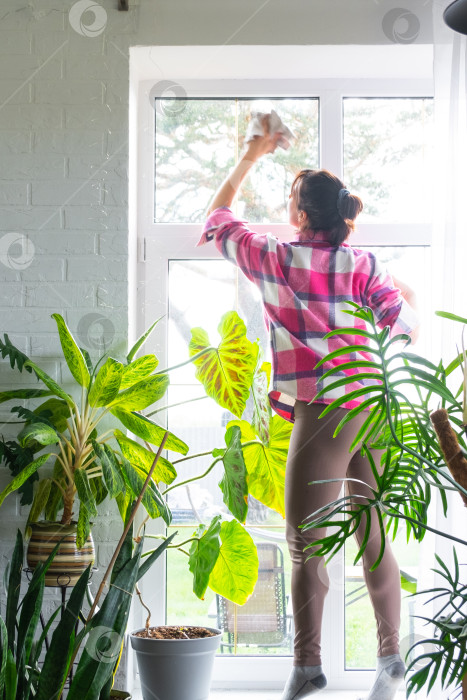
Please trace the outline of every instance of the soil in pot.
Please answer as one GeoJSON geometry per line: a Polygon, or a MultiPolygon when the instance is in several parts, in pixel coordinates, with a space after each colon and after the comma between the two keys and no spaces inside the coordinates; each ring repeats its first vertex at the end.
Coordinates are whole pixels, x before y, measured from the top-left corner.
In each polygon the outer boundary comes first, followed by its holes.
{"type": "Polygon", "coordinates": [[[143,628],[130,635],[131,644],[136,653],[141,681],[143,700],[153,700],[157,697],[163,700],[208,700],[214,657],[220,645],[222,634],[221,630],[194,626],[161,626],[149,628],[149,634],[143,628]]]}
{"type": "Polygon", "coordinates": [[[143,638],[162,639],[189,639],[202,638],[216,636],[217,633],[210,629],[202,627],[190,626],[191,627],[169,626],[161,626],[159,627],[152,627],[135,633],[135,636],[143,638]]]}

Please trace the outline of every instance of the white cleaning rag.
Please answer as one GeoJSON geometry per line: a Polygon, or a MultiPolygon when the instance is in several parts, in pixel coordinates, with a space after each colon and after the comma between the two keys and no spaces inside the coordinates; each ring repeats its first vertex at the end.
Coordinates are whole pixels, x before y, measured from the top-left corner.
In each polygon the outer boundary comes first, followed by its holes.
{"type": "Polygon", "coordinates": [[[279,132],[281,136],[278,141],[278,145],[286,151],[290,145],[290,139],[294,138],[294,134],[292,132],[282,121],[278,114],[273,110],[268,114],[261,112],[253,112],[249,123],[247,129],[245,140],[246,143],[253,140],[255,136],[263,136],[263,127],[261,121],[264,116],[268,116],[269,120],[269,133],[273,134],[279,132]]]}

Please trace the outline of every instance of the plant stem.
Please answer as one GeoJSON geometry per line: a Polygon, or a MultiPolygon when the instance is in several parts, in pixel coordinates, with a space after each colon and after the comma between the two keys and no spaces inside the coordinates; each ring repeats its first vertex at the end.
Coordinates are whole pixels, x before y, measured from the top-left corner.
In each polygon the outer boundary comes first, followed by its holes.
{"type": "Polygon", "coordinates": [[[138,586],[137,584],[135,589],[141,604],[146,610],[148,614],[145,625],[146,635],[148,636],[149,627],[150,623],[151,616],[151,612],[144,602],[140,591],[138,586]]]}
{"type": "Polygon", "coordinates": [[[201,479],[205,477],[214,467],[221,459],[220,457],[215,460],[205,472],[198,476],[193,477],[184,481],[173,484],[166,489],[166,490],[162,492],[162,495],[165,495],[174,488],[196,481],[201,479]]]}
{"type": "Polygon", "coordinates": [[[171,371],[182,367],[193,362],[200,357],[209,352],[213,350],[217,352],[217,348],[212,347],[208,347],[194,355],[187,360],[174,366],[165,369],[154,373],[156,375],[161,374],[165,374],[171,371]]]}
{"type": "Polygon", "coordinates": [[[187,456],[174,461],[172,461],[172,465],[175,465],[194,458],[212,455],[212,450],[192,455],[187,456]]]}
{"type": "Polygon", "coordinates": [[[208,398],[208,395],[201,396],[172,404],[170,404],[160,408],[156,409],[150,413],[146,414],[145,413],[146,417],[150,417],[155,414],[178,406],[183,405],[197,401],[208,398]]]}

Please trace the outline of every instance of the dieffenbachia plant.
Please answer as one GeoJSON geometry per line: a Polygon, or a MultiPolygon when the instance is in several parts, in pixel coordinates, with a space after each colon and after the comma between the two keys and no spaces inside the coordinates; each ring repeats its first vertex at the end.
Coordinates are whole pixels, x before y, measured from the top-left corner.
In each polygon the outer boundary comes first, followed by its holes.
{"type": "MultiPolygon", "coordinates": [[[[167,406],[159,407],[169,385],[169,374],[180,366],[160,370],[155,354],[135,356],[155,327],[157,321],[137,340],[123,363],[111,357],[103,357],[93,366],[89,353],[78,346],[60,314],[54,314],[65,360],[80,395],[78,400],[12,344],[7,335],[0,346],[3,357],[9,356],[11,366],[35,374],[45,389],[18,389],[0,392],[0,403],[21,399],[46,399],[32,410],[17,405],[11,409],[23,422],[16,441],[1,441],[1,454],[14,473],[13,479],[0,495],[0,504],[9,493],[29,485],[40,468],[42,478],[37,482],[28,522],[36,521],[43,513],[48,520],[55,520],[61,510],[61,523],[71,523],[79,497],[77,544],[83,546],[99,504],[108,496],[115,499],[124,520],[129,504],[140,491],[165,432],[153,417],[167,406]],[[42,476],[46,464],[53,466],[52,474],[42,476]],[[112,427],[102,428],[104,419],[113,421],[112,427]]],[[[218,330],[222,340],[217,347],[211,345],[205,331],[193,328],[187,363],[195,363],[197,376],[206,394],[238,418],[227,425],[224,446],[206,446],[208,454],[212,454],[212,463],[204,473],[187,480],[177,480],[177,463],[200,455],[190,455],[187,443],[169,433],[165,448],[182,456],[177,460],[160,458],[154,476],[144,496],[143,505],[151,518],[161,517],[168,526],[172,517],[165,496],[170,490],[204,477],[220,462],[225,470],[219,485],[233,520],[214,519],[210,524],[202,525],[190,540],[189,565],[194,577],[194,592],[202,598],[207,586],[238,603],[244,603],[255,586],[258,564],[255,545],[243,525],[246,520],[249,494],[284,515],[284,474],[291,425],[277,417],[272,418],[267,398],[267,389],[270,367],[263,361],[259,345],[248,340],[244,323],[235,312],[229,312],[222,319],[218,330]],[[253,407],[251,423],[242,419],[250,395],[253,407]]]]}

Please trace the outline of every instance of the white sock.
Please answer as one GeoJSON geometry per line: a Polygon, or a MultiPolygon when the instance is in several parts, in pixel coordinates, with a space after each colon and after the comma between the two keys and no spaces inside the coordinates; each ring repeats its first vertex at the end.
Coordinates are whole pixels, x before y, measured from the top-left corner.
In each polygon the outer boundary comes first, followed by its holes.
{"type": "Polygon", "coordinates": [[[403,680],[406,668],[399,654],[382,657],[378,657],[377,662],[376,677],[373,685],[366,700],[393,700],[403,680]]]}
{"type": "Polygon", "coordinates": [[[286,684],[281,700],[300,700],[320,691],[326,687],[327,683],[326,677],[323,673],[321,665],[314,666],[293,666],[292,670],[286,684]]]}

